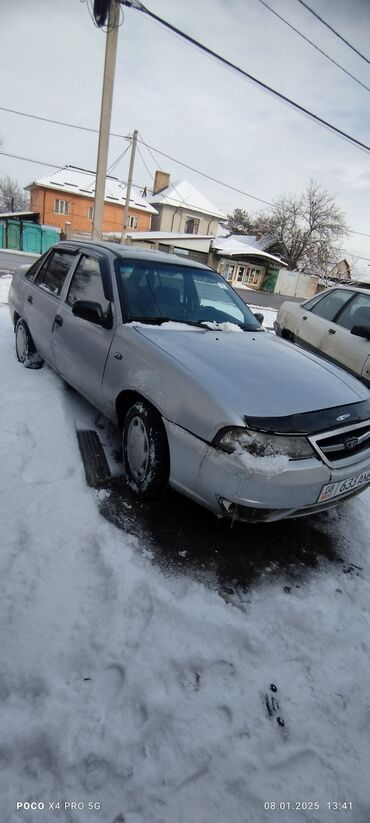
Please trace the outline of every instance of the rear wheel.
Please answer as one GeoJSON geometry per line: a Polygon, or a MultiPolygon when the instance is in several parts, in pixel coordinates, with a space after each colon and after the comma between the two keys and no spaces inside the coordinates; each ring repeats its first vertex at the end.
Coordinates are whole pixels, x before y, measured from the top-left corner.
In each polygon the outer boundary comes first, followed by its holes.
{"type": "Polygon", "coordinates": [[[169,454],[166,434],[161,417],[156,410],[144,401],[139,400],[131,407],[126,415],[123,432],[123,453],[124,471],[127,483],[132,490],[141,497],[159,497],[164,491],[168,483],[169,471],[169,454]]]}
{"type": "Polygon", "coordinates": [[[20,318],[16,324],[15,333],[15,341],[16,355],[19,362],[23,364],[27,368],[34,369],[38,369],[42,367],[43,361],[36,349],[29,331],[26,324],[23,319],[20,318]]]}

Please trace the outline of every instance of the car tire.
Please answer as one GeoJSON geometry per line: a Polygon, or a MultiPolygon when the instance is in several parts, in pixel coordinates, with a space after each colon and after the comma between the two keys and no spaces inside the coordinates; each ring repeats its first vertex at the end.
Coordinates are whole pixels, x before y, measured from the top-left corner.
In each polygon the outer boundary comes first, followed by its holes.
{"type": "Polygon", "coordinates": [[[164,492],[167,486],[169,474],[169,452],[166,434],[161,417],[155,409],[144,401],[138,400],[129,410],[125,419],[123,431],[123,459],[125,479],[129,487],[139,496],[143,498],[153,498],[160,497],[164,492]]]}
{"type": "Polygon", "coordinates": [[[294,342],[294,333],[287,329],[283,328],[282,327],[280,335],[282,338],[291,342],[294,342]]]}
{"type": "Polygon", "coordinates": [[[16,355],[19,362],[27,368],[34,369],[40,369],[43,365],[43,360],[38,353],[35,346],[27,326],[23,319],[20,318],[17,322],[15,330],[15,341],[16,355]]]}

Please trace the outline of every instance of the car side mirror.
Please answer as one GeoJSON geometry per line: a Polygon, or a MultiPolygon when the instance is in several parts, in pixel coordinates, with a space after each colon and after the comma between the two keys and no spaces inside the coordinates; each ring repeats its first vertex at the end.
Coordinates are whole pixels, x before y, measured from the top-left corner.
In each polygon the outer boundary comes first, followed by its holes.
{"type": "Polygon", "coordinates": [[[262,325],[264,321],[264,317],[263,313],[257,312],[258,313],[254,313],[255,318],[256,318],[261,325],[262,325]]]}
{"type": "Polygon", "coordinates": [[[75,316],[96,324],[101,325],[105,325],[105,320],[102,307],[100,303],[94,301],[82,300],[78,300],[73,305],[72,312],[75,316]]]}
{"type": "Polygon", "coordinates": [[[354,325],[351,330],[351,334],[370,340],[370,327],[368,327],[360,325],[354,325]]]}

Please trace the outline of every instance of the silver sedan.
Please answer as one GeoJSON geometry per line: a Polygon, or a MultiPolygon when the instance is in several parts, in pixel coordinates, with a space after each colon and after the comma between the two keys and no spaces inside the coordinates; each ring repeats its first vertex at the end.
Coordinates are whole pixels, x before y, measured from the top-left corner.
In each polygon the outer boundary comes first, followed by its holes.
{"type": "Polygon", "coordinates": [[[284,302],[280,308],[274,326],[275,330],[278,335],[297,343],[341,366],[362,380],[366,385],[370,386],[370,292],[359,288],[338,286],[322,292],[313,298],[302,303],[284,302]]]}
{"type": "Polygon", "coordinates": [[[125,480],[140,497],[162,495],[168,484],[220,516],[251,521],[266,521],[307,514],[329,508],[360,492],[370,481],[370,397],[368,389],[352,376],[263,330],[258,319],[218,273],[193,261],[157,252],[147,252],[107,243],[67,242],[58,244],[31,267],[21,267],[14,276],[9,299],[18,360],[29,368],[39,368],[45,361],[121,429],[125,480]]]}

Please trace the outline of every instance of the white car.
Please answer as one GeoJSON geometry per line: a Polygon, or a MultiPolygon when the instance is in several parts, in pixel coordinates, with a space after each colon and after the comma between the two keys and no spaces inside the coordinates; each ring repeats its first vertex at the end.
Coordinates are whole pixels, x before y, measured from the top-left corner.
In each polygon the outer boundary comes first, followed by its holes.
{"type": "Polygon", "coordinates": [[[364,289],[338,286],[329,289],[302,303],[284,302],[280,308],[274,326],[277,335],[292,341],[337,364],[362,380],[366,385],[370,387],[370,292],[364,289]]]}

